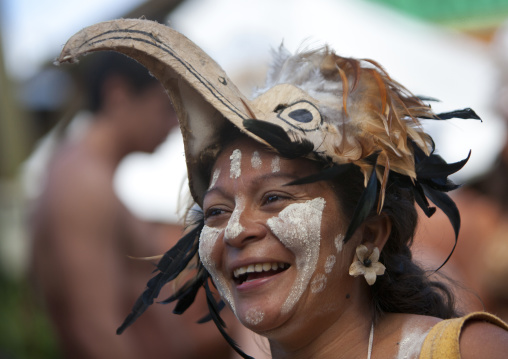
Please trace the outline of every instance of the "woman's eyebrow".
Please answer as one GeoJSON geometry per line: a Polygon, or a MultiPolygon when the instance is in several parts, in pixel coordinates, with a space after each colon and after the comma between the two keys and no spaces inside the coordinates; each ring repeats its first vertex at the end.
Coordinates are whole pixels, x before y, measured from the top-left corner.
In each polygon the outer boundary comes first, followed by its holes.
{"type": "Polygon", "coordinates": [[[213,193],[217,193],[224,197],[227,196],[226,192],[220,187],[219,187],[213,186],[215,187],[210,188],[206,191],[205,191],[203,195],[203,200],[208,194],[213,193]]]}
{"type": "MultiPolygon", "coordinates": [[[[286,179],[288,183],[295,180],[299,179],[303,177],[293,173],[279,172],[275,172],[273,173],[267,173],[253,178],[252,181],[256,183],[276,179],[286,179]]],[[[215,186],[205,191],[203,195],[203,200],[209,193],[217,193],[222,196],[226,197],[227,193],[219,186],[215,186]]]]}
{"type": "Polygon", "coordinates": [[[256,181],[264,181],[272,179],[280,179],[278,178],[286,179],[289,181],[293,181],[302,178],[302,176],[297,176],[299,175],[292,173],[280,172],[276,172],[274,173],[268,173],[255,178],[256,181]]]}

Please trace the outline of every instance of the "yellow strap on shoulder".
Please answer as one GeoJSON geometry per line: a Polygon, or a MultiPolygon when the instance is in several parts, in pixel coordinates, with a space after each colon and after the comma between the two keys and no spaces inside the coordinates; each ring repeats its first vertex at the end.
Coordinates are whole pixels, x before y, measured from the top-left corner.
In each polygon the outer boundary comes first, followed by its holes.
{"type": "Polygon", "coordinates": [[[488,322],[497,325],[502,328],[508,330],[508,325],[494,315],[483,312],[475,312],[463,317],[446,320],[441,321],[432,328],[428,334],[422,346],[419,359],[461,359],[460,352],[459,340],[462,328],[466,322],[479,320],[488,322]]]}

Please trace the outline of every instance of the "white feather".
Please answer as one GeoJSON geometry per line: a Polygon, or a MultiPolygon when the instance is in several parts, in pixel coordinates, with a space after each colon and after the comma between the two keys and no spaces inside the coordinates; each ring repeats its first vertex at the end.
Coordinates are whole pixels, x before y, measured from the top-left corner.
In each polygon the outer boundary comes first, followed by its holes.
{"type": "Polygon", "coordinates": [[[336,104],[342,93],[342,83],[338,81],[330,81],[325,79],[321,73],[320,66],[326,54],[327,48],[323,47],[314,51],[302,52],[292,55],[282,44],[278,49],[272,51],[273,61],[268,71],[266,82],[264,87],[257,89],[254,93],[254,99],[278,84],[290,84],[300,88],[314,98],[326,105],[336,104]]]}

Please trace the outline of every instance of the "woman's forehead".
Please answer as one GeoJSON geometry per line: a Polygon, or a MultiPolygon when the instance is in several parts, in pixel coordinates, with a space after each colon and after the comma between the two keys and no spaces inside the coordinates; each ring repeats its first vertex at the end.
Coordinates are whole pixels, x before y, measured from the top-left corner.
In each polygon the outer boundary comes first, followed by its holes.
{"type": "Polygon", "coordinates": [[[225,146],[223,150],[220,153],[215,163],[215,168],[225,166],[229,166],[231,161],[238,160],[242,160],[251,159],[253,156],[262,158],[274,157],[278,155],[274,152],[267,149],[267,147],[255,141],[251,140],[247,138],[242,138],[233,141],[233,142],[225,146]]]}
{"type": "Polygon", "coordinates": [[[264,145],[249,138],[242,138],[234,141],[225,147],[219,155],[215,164],[214,169],[230,167],[237,165],[251,167],[258,170],[265,169],[269,169],[273,172],[280,171],[281,166],[287,168],[300,168],[306,162],[314,162],[309,160],[301,158],[293,159],[288,159],[281,157],[278,153],[264,145]]]}
{"type": "Polygon", "coordinates": [[[274,151],[269,149],[267,146],[260,143],[248,137],[243,136],[234,140],[225,146],[223,151],[222,151],[221,155],[225,155],[229,154],[236,149],[239,149],[244,152],[248,152],[253,153],[253,152],[264,153],[271,155],[277,155],[274,151]]]}
{"type": "MultiPolygon", "coordinates": [[[[218,187],[239,190],[240,187],[253,189],[256,188],[263,188],[267,189],[271,186],[278,186],[296,181],[314,174],[319,171],[320,167],[317,162],[304,158],[288,159],[281,156],[276,152],[257,142],[250,140],[248,141],[237,141],[228,146],[226,146],[219,156],[212,170],[208,189],[218,187]]],[[[306,190],[310,190],[310,187],[315,187],[312,192],[318,187],[324,186],[322,182],[318,184],[309,184],[305,186],[306,190]]],[[[298,191],[303,191],[303,187],[299,187],[298,191]]]]}

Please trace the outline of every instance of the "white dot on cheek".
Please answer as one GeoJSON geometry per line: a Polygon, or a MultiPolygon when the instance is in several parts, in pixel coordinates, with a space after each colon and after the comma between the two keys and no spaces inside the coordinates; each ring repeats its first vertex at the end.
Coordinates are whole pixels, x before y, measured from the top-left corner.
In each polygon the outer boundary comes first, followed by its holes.
{"type": "Polygon", "coordinates": [[[314,293],[318,293],[322,291],[326,287],[327,277],[323,274],[317,274],[312,281],[311,286],[311,292],[314,293]]]}
{"type": "Polygon", "coordinates": [[[325,273],[327,273],[327,274],[331,272],[336,261],[336,257],[333,255],[329,255],[326,260],[324,268],[325,269],[325,273]]]}
{"type": "Polygon", "coordinates": [[[342,250],[344,239],[345,236],[343,234],[339,234],[335,239],[335,246],[337,250],[337,253],[340,253],[342,250]]]}
{"type": "Polygon", "coordinates": [[[256,325],[260,323],[261,323],[264,318],[264,312],[261,310],[257,308],[249,308],[245,314],[245,320],[248,324],[252,325],[256,325]]]}

